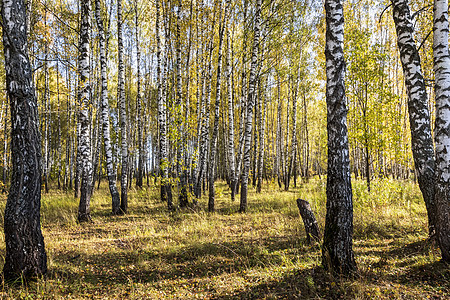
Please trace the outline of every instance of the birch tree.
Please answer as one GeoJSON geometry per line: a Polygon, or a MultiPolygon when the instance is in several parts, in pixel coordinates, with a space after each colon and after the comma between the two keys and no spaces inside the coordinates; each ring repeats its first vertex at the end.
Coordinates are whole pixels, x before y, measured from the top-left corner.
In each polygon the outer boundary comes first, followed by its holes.
{"type": "Polygon", "coordinates": [[[257,177],[257,181],[256,192],[261,193],[264,162],[265,142],[265,133],[267,114],[267,102],[268,97],[264,92],[260,94],[262,98],[260,101],[261,108],[258,110],[259,114],[259,143],[258,162],[257,177]]]}
{"type": "MultiPolygon", "coordinates": [[[[188,149],[188,145],[190,128],[189,120],[190,116],[190,90],[189,92],[190,84],[190,68],[191,54],[192,36],[193,38],[192,30],[193,0],[190,1],[189,24],[189,37],[187,53],[187,58],[185,71],[187,75],[186,82],[185,109],[184,113],[184,117],[185,123],[182,129],[182,133],[183,135],[181,144],[184,164],[180,180],[181,188],[179,198],[180,207],[184,207],[188,205],[188,200],[189,172],[189,168],[191,164],[191,159],[190,154],[188,149]]],[[[180,1],[180,7],[181,5],[181,0],[180,1]]],[[[181,65],[180,68],[181,71],[181,65]]]]}
{"type": "Polygon", "coordinates": [[[115,169],[113,163],[113,156],[111,143],[109,113],[108,93],[107,70],[106,43],[104,27],[101,12],[100,0],[95,0],[95,10],[97,25],[99,32],[99,39],[101,74],[101,92],[100,96],[101,106],[101,118],[106,161],[106,168],[110,192],[112,199],[112,208],[120,206],[120,196],[116,186],[116,178],[115,169]]]}
{"type": "Polygon", "coordinates": [[[231,50],[232,46],[232,40],[230,37],[230,31],[227,34],[227,57],[226,61],[227,67],[227,79],[228,101],[228,143],[227,147],[229,164],[230,187],[231,191],[231,200],[234,201],[235,199],[235,188],[237,180],[236,167],[234,138],[234,115],[233,94],[232,75],[233,75],[231,50]]]}
{"type": "Polygon", "coordinates": [[[343,7],[340,0],[325,0],[326,20],[326,43],[325,48],[327,85],[326,86],[327,118],[328,146],[328,171],[326,192],[327,196],[326,209],[327,207],[322,254],[322,262],[325,268],[336,274],[346,275],[356,271],[356,265],[352,248],[353,218],[352,190],[351,183],[347,124],[347,112],[344,81],[345,65],[343,53],[344,27],[343,7]]]}
{"type": "Polygon", "coordinates": [[[297,71],[297,79],[292,83],[294,87],[293,95],[292,118],[292,136],[291,149],[289,165],[288,170],[288,176],[287,183],[289,187],[290,179],[293,172],[294,174],[294,186],[296,186],[296,176],[295,171],[296,173],[297,157],[297,143],[298,145],[297,138],[297,103],[298,99],[297,99],[300,81],[300,67],[297,71]]]}
{"type": "Polygon", "coordinates": [[[117,5],[117,12],[118,48],[118,99],[120,123],[121,141],[121,161],[122,165],[121,172],[121,196],[120,207],[113,206],[113,214],[127,213],[128,203],[127,193],[128,189],[128,149],[127,118],[126,108],[125,87],[123,52],[123,27],[122,4],[122,0],[118,0],[117,5]]]}
{"type": "Polygon", "coordinates": [[[435,231],[436,208],[434,199],[435,195],[435,164],[433,144],[432,140],[430,115],[428,107],[428,99],[424,79],[422,73],[419,53],[416,47],[413,36],[414,30],[409,7],[406,0],[392,0],[393,8],[393,18],[395,23],[397,35],[397,41],[407,90],[408,100],[408,107],[411,135],[411,140],[414,162],[418,177],[419,186],[425,202],[428,215],[428,220],[429,234],[433,235],[435,231]]]}
{"type": "Polygon", "coordinates": [[[141,83],[141,62],[140,39],[140,28],[139,23],[138,2],[139,1],[135,0],[134,6],[135,12],[135,24],[136,54],[137,76],[137,83],[136,106],[137,124],[138,154],[138,165],[136,183],[136,187],[142,188],[143,184],[144,155],[145,156],[143,137],[142,111],[142,106],[141,83]]]}
{"type": "Polygon", "coordinates": [[[163,86],[164,76],[161,71],[162,68],[165,74],[165,67],[161,68],[161,51],[160,28],[160,0],[156,0],[156,18],[155,23],[156,29],[157,51],[157,81],[158,113],[159,135],[160,166],[161,186],[161,200],[167,202],[169,211],[173,209],[171,187],[168,174],[169,170],[167,132],[167,126],[166,122],[167,110],[166,98],[163,91],[164,87],[163,86]]]}
{"type": "Polygon", "coordinates": [[[212,38],[208,41],[207,52],[208,60],[207,66],[207,70],[203,71],[206,73],[206,77],[203,82],[203,86],[204,92],[202,92],[203,104],[201,113],[200,132],[199,141],[200,139],[199,148],[199,153],[198,170],[196,180],[196,184],[194,192],[196,197],[200,199],[201,195],[203,178],[206,172],[208,153],[209,138],[210,118],[211,91],[212,72],[213,44],[214,29],[214,25],[212,25],[211,32],[212,38]]]}
{"type": "Polygon", "coordinates": [[[244,136],[245,138],[243,162],[242,181],[241,185],[240,204],[239,212],[246,212],[247,208],[248,180],[250,164],[251,139],[253,124],[253,115],[256,96],[257,92],[256,88],[257,84],[257,74],[258,58],[260,38],[261,22],[261,0],[257,0],[256,3],[255,19],[254,32],[254,37],[252,49],[251,63],[249,81],[249,86],[246,110],[246,119],[244,136]]]}
{"type": "Polygon", "coordinates": [[[90,84],[89,80],[90,66],[89,58],[90,54],[90,45],[89,41],[90,35],[90,0],[82,0],[80,4],[81,6],[81,16],[78,65],[79,63],[79,90],[78,94],[80,131],[79,140],[80,146],[79,146],[81,165],[81,175],[80,198],[78,213],[78,221],[83,222],[91,220],[90,211],[90,202],[92,186],[92,171],[91,150],[90,127],[90,84]]]}
{"type": "MultiPolygon", "coordinates": [[[[222,20],[222,11],[220,12],[219,17],[220,26],[219,31],[219,44],[217,68],[216,90],[216,94],[214,116],[214,124],[212,137],[210,146],[209,175],[209,193],[208,210],[212,213],[215,209],[215,189],[214,185],[216,164],[217,141],[218,137],[219,125],[220,112],[221,100],[221,85],[222,79],[221,77],[222,73],[223,39],[225,27],[225,21],[227,17],[228,8],[230,4],[230,0],[227,0],[225,9],[223,23],[222,20]]],[[[222,10],[221,5],[220,6],[220,10],[222,10]]]]}
{"type": "Polygon", "coordinates": [[[448,0],[434,0],[433,53],[435,77],[436,120],[435,126],[436,162],[436,185],[435,189],[436,211],[437,238],[442,254],[443,261],[450,262],[450,58],[448,40],[449,25],[448,18],[448,0]]]}
{"type": "Polygon", "coordinates": [[[4,229],[6,249],[5,262],[3,272],[5,281],[13,281],[21,277],[26,278],[44,275],[47,271],[47,258],[40,223],[41,177],[41,149],[37,103],[28,54],[26,19],[26,7],[23,0],[3,0],[1,6],[3,41],[5,59],[6,81],[7,94],[10,101],[12,130],[11,135],[12,177],[4,215],[4,229]]]}

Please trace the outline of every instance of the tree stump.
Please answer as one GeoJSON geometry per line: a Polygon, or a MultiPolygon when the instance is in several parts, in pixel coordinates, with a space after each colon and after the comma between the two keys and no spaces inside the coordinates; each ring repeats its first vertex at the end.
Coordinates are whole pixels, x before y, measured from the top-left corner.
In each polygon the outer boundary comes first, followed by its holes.
{"type": "Polygon", "coordinates": [[[307,242],[310,244],[311,243],[311,239],[315,241],[319,241],[320,240],[318,224],[310,205],[308,201],[301,199],[297,199],[297,205],[304,224],[305,229],[307,238],[307,242]]]}

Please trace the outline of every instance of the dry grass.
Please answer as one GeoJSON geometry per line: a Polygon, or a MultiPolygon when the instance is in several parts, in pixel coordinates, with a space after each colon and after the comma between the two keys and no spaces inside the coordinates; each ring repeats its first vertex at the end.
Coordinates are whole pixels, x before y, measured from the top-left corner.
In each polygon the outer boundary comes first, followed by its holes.
{"type": "MultiPolygon", "coordinates": [[[[355,222],[354,248],[360,274],[356,279],[331,278],[320,266],[320,245],[307,246],[295,201],[299,196],[310,201],[323,228],[325,212],[325,180],[314,179],[289,192],[281,192],[273,185],[264,189],[262,194],[256,195],[252,189],[249,198],[249,212],[245,214],[236,213],[239,203],[229,201],[229,191],[224,183],[217,183],[217,213],[205,213],[206,197],[202,201],[199,210],[185,209],[170,214],[158,199],[157,187],[130,191],[130,213],[124,216],[111,216],[109,199],[106,185],[96,192],[92,201],[93,224],[76,224],[77,200],[70,194],[54,192],[43,196],[42,214],[43,228],[48,256],[49,273],[46,280],[40,280],[28,286],[3,286],[0,297],[20,299],[275,299],[393,299],[450,299],[450,268],[441,263],[438,248],[426,241],[426,218],[425,209],[416,186],[408,182],[383,181],[375,182],[372,193],[366,193],[363,182],[354,182],[355,222]]],[[[4,239],[1,235],[0,264],[4,263],[4,239]]]]}

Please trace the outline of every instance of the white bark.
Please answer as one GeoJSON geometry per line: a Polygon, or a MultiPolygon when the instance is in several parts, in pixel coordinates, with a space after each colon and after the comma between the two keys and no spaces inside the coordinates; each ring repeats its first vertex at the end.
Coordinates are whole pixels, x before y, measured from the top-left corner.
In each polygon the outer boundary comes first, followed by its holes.
{"type": "Polygon", "coordinates": [[[405,83],[408,96],[408,107],[411,135],[411,141],[415,167],[418,177],[418,181],[426,206],[428,214],[429,230],[429,234],[433,235],[435,231],[435,191],[434,187],[435,175],[435,164],[433,144],[432,140],[430,115],[428,107],[428,98],[422,73],[419,54],[413,37],[414,29],[407,0],[392,0],[393,8],[393,17],[396,27],[399,51],[405,79],[405,83]]]}
{"type": "Polygon", "coordinates": [[[261,0],[256,0],[256,6],[253,47],[252,51],[251,64],[249,82],[249,88],[247,102],[247,109],[245,129],[244,138],[245,136],[242,178],[240,200],[240,212],[245,212],[247,208],[248,179],[250,167],[250,161],[251,139],[253,124],[253,117],[255,101],[257,92],[256,88],[257,84],[257,75],[258,57],[260,40],[261,14],[261,0]]]}
{"type": "Polygon", "coordinates": [[[107,66],[106,47],[105,34],[103,24],[103,19],[101,15],[100,0],[95,0],[97,25],[99,30],[99,40],[101,72],[101,95],[100,93],[101,101],[101,118],[106,161],[106,168],[110,192],[112,199],[112,207],[119,207],[120,203],[120,196],[116,186],[116,176],[113,161],[113,157],[110,134],[110,128],[108,94],[107,71],[106,73],[107,66]]]}
{"type": "Polygon", "coordinates": [[[344,81],[345,67],[343,48],[344,34],[344,20],[341,0],[325,0],[326,18],[326,44],[325,49],[327,84],[326,89],[327,111],[328,153],[327,186],[327,207],[322,254],[324,267],[336,274],[348,275],[356,270],[356,265],[352,248],[353,218],[352,192],[350,170],[347,123],[347,112],[344,81]]]}
{"type": "Polygon", "coordinates": [[[234,201],[235,195],[235,188],[237,180],[236,167],[235,157],[234,132],[234,108],[233,101],[232,70],[231,52],[232,44],[230,37],[230,33],[228,31],[227,36],[227,78],[228,100],[228,129],[229,127],[228,136],[228,152],[229,168],[230,180],[231,196],[231,200],[234,201]]]}
{"type": "Polygon", "coordinates": [[[448,20],[448,0],[434,0],[434,9],[433,48],[435,79],[436,119],[435,134],[436,160],[436,183],[435,194],[437,218],[436,225],[438,241],[442,254],[443,260],[450,261],[450,58],[448,40],[449,23],[448,20]]]}
{"type": "Polygon", "coordinates": [[[123,55],[123,33],[122,0],[118,0],[117,5],[118,38],[118,96],[119,114],[119,118],[121,137],[121,160],[122,164],[121,175],[121,200],[120,207],[113,207],[113,214],[126,213],[128,206],[127,192],[128,190],[128,145],[127,122],[125,90],[124,68],[123,55]]]}
{"type": "Polygon", "coordinates": [[[79,66],[79,86],[78,101],[80,106],[79,111],[80,134],[79,139],[79,155],[81,162],[81,175],[80,198],[80,203],[78,211],[78,221],[90,221],[90,201],[92,185],[92,171],[91,150],[90,127],[90,88],[89,81],[90,65],[89,61],[90,53],[89,36],[90,26],[90,1],[86,0],[81,0],[81,14],[79,66]]]}

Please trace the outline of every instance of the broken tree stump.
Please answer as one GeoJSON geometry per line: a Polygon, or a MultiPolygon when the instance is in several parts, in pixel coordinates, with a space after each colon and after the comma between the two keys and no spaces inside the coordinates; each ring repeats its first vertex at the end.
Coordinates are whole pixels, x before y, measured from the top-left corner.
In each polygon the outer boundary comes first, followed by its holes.
{"type": "Polygon", "coordinates": [[[319,229],[318,224],[310,205],[308,201],[301,199],[297,199],[297,205],[304,224],[305,229],[307,238],[307,242],[310,244],[311,243],[311,239],[315,241],[319,241],[320,239],[319,229]]]}

